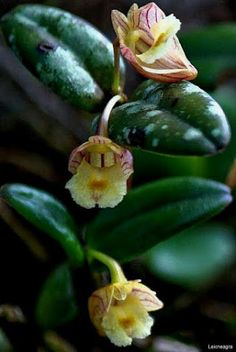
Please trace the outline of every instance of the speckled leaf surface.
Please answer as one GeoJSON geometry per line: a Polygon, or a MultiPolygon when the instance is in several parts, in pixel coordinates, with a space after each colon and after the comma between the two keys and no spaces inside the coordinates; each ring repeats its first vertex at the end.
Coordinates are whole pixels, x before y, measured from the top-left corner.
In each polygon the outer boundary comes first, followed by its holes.
{"type": "Polygon", "coordinates": [[[87,226],[86,237],[88,243],[91,247],[104,252],[119,260],[130,260],[140,255],[160,242],[171,237],[174,234],[197,223],[205,220],[213,216],[223,210],[232,200],[229,188],[223,184],[199,178],[189,177],[177,177],[153,182],[137,188],[129,192],[122,202],[115,209],[108,209],[101,211],[94,221],[87,226]]]}
{"type": "Polygon", "coordinates": [[[111,115],[109,126],[109,137],[120,144],[133,147],[139,147],[143,149],[161,153],[177,155],[211,155],[216,153],[223,149],[228,143],[230,139],[230,129],[225,115],[219,104],[208,94],[192,83],[184,81],[180,83],[166,84],[161,84],[150,80],[144,82],[138,87],[133,96],[132,101],[122,105],[114,109],[111,115]]]}
{"type": "Polygon", "coordinates": [[[3,199],[22,216],[40,230],[46,233],[60,243],[60,244],[64,249],[68,256],[74,264],[79,266],[83,264],[84,256],[83,249],[77,237],[77,226],[70,214],[61,202],[48,193],[38,189],[22,184],[6,184],[0,188],[0,197],[3,199]]]}
{"type": "Polygon", "coordinates": [[[7,42],[22,62],[45,84],[62,97],[77,106],[85,110],[91,111],[96,109],[103,100],[105,92],[111,91],[113,80],[113,51],[112,44],[97,30],[91,25],[82,19],[60,9],[41,5],[22,5],[17,7],[2,18],[0,24],[7,42]]]}

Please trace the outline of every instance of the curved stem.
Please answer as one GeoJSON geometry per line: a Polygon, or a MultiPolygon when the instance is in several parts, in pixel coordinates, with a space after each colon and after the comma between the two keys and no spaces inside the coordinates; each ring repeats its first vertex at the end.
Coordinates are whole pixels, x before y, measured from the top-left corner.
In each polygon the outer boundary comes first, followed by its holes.
{"type": "Polygon", "coordinates": [[[102,253],[92,249],[88,249],[88,255],[93,258],[103,263],[109,270],[111,278],[111,283],[115,283],[119,282],[119,283],[123,282],[127,282],[127,280],[120,265],[119,265],[117,261],[116,261],[112,258],[102,253]]]}
{"type": "Polygon", "coordinates": [[[113,108],[118,101],[122,101],[122,96],[120,95],[115,95],[108,103],[105,108],[102,114],[99,125],[98,132],[99,135],[106,137],[108,136],[108,123],[111,112],[113,108]]]}

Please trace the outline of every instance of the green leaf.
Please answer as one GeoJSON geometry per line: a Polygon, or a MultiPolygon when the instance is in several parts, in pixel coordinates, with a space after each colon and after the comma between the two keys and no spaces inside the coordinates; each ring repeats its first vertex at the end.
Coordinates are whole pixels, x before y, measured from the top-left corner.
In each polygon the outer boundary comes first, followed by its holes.
{"type": "Polygon", "coordinates": [[[213,179],[217,181],[224,182],[235,158],[236,158],[236,121],[235,117],[236,105],[236,97],[235,88],[225,85],[217,88],[212,94],[214,98],[222,107],[228,119],[232,135],[232,137],[226,149],[216,155],[209,157],[211,158],[187,157],[173,157],[165,155],[160,155],[156,153],[152,153],[136,149],[134,152],[134,159],[135,169],[134,180],[140,182],[149,181],[157,178],[158,177],[183,176],[195,176],[213,179]]]}
{"type": "Polygon", "coordinates": [[[7,337],[2,329],[0,327],[0,351],[3,352],[13,352],[13,349],[7,337]]]}
{"type": "Polygon", "coordinates": [[[203,176],[210,177],[208,178],[213,178],[220,181],[225,181],[226,178],[236,156],[236,121],[235,117],[236,105],[236,95],[234,87],[225,86],[221,86],[216,90],[212,93],[214,97],[222,106],[228,118],[232,133],[232,137],[230,142],[227,148],[223,152],[218,155],[212,157],[205,161],[205,172],[203,176]]]}
{"type": "Polygon", "coordinates": [[[36,319],[39,325],[47,329],[54,328],[58,326],[62,325],[74,319],[78,312],[78,307],[76,301],[76,297],[74,289],[73,284],[71,273],[67,265],[63,264],[55,269],[50,275],[46,281],[43,286],[37,303],[36,312],[36,319]]]}
{"type": "Polygon", "coordinates": [[[236,257],[236,246],[235,233],[229,228],[221,224],[206,225],[185,231],[165,241],[157,246],[145,255],[145,261],[150,271],[155,275],[169,282],[189,288],[198,290],[214,282],[234,261],[236,257]]]}
{"type": "Polygon", "coordinates": [[[23,217],[39,229],[58,241],[74,264],[78,265],[82,265],[84,257],[84,252],[77,237],[77,230],[75,222],[66,209],[60,202],[51,195],[38,189],[22,184],[7,184],[0,188],[0,196],[23,217]]]}
{"type": "Polygon", "coordinates": [[[230,203],[232,199],[229,188],[222,184],[212,181],[191,177],[177,177],[150,183],[132,190],[128,193],[123,202],[113,209],[108,209],[101,211],[94,221],[87,226],[87,233],[86,238],[90,247],[110,255],[119,260],[130,260],[146,251],[176,233],[201,221],[208,219],[221,211],[230,203]]]}
{"type": "Polygon", "coordinates": [[[224,74],[236,74],[236,62],[235,58],[236,54],[236,23],[229,23],[227,24],[222,24],[212,25],[187,31],[181,35],[180,39],[186,53],[191,62],[195,65],[198,70],[198,76],[196,80],[196,83],[205,88],[214,88],[220,80],[224,74]]]}
{"type": "MultiPolygon", "coordinates": [[[[112,44],[97,30],[87,22],[71,14],[60,9],[41,5],[20,5],[3,17],[0,24],[7,42],[12,49],[27,67],[45,84],[58,94],[75,105],[85,110],[92,111],[98,108],[104,97],[104,92],[111,91],[113,80],[113,51],[112,44]]],[[[122,64],[122,75],[125,67],[122,64]]]]}
{"type": "Polygon", "coordinates": [[[110,138],[118,143],[133,147],[138,147],[154,152],[176,155],[197,155],[201,156],[214,154],[220,151],[228,144],[230,137],[230,133],[229,126],[223,111],[217,102],[205,92],[195,85],[189,82],[184,81],[180,83],[167,84],[163,84],[148,80],[141,84],[137,89],[133,96],[133,101],[120,106],[114,109],[111,115],[109,126],[109,134],[110,138]]]}

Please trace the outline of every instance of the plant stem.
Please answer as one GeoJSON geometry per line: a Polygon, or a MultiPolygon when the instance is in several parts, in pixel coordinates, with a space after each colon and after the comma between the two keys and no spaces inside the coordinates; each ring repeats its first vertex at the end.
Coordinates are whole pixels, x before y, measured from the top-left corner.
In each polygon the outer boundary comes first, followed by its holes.
{"type": "Polygon", "coordinates": [[[122,100],[122,97],[119,95],[115,95],[115,96],[111,98],[111,99],[106,106],[102,114],[99,125],[98,132],[99,135],[106,137],[108,136],[108,123],[111,112],[113,108],[117,102],[122,100]]]}
{"type": "Polygon", "coordinates": [[[119,265],[117,261],[116,261],[112,258],[102,253],[92,249],[88,249],[88,256],[89,256],[103,263],[109,270],[111,278],[111,283],[115,283],[120,282],[118,283],[127,282],[127,280],[120,265],[119,265]]]}
{"type": "Polygon", "coordinates": [[[112,90],[114,94],[121,94],[120,79],[120,49],[119,40],[120,39],[116,38],[113,43],[114,61],[114,73],[112,90]]]}

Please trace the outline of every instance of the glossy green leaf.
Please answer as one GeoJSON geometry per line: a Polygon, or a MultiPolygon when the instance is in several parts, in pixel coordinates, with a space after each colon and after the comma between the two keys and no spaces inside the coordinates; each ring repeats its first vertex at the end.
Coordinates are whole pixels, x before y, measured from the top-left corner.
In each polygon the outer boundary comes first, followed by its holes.
{"type": "Polygon", "coordinates": [[[40,230],[41,230],[59,242],[75,265],[80,265],[83,263],[84,253],[77,236],[77,230],[75,222],[61,202],[60,202],[51,195],[41,190],[21,184],[5,184],[0,190],[0,196],[21,215],[40,230]]]}
{"type": "Polygon", "coordinates": [[[232,137],[230,143],[224,151],[218,155],[212,157],[205,161],[205,172],[204,176],[218,180],[224,182],[226,178],[234,160],[236,157],[236,120],[235,116],[236,106],[236,93],[234,87],[225,86],[220,87],[212,93],[215,99],[220,103],[224,110],[228,118],[232,133],[232,137]]]}
{"type": "Polygon", "coordinates": [[[94,221],[87,226],[87,232],[86,239],[91,247],[106,253],[122,261],[131,259],[143,253],[157,244],[176,233],[201,221],[208,219],[221,211],[231,202],[232,198],[228,187],[220,183],[193,177],[179,177],[153,182],[137,188],[130,191],[124,199],[123,202],[113,209],[108,209],[101,211],[94,221]]]}
{"type": "Polygon", "coordinates": [[[133,96],[133,101],[120,106],[114,109],[111,115],[109,126],[109,134],[110,138],[118,143],[133,147],[139,147],[146,150],[175,155],[211,155],[217,153],[228,144],[230,137],[230,132],[227,120],[223,111],[217,102],[205,92],[195,85],[189,82],[184,81],[180,83],[166,84],[162,84],[149,80],[141,84],[137,89],[133,96]]]}
{"type": "Polygon", "coordinates": [[[77,315],[78,311],[78,307],[76,301],[76,297],[74,289],[73,284],[71,273],[69,269],[66,264],[64,264],[56,268],[56,270],[52,272],[46,281],[43,286],[37,303],[36,312],[36,319],[38,323],[43,327],[48,329],[57,327],[66,323],[72,320],[77,315]]]}
{"type": "Polygon", "coordinates": [[[112,44],[97,30],[91,25],[85,21],[71,14],[60,9],[41,5],[22,5],[17,7],[2,18],[0,24],[7,42],[13,50],[26,66],[44,83],[57,93],[70,102],[85,110],[91,111],[97,108],[104,98],[104,92],[111,91],[113,80],[113,51],[112,44]]]}
{"type": "Polygon", "coordinates": [[[187,31],[181,35],[180,39],[186,53],[191,62],[195,65],[198,70],[198,76],[196,80],[197,84],[204,88],[214,88],[223,76],[224,75],[232,75],[236,73],[236,62],[235,58],[236,54],[236,23],[229,23],[227,24],[220,24],[203,27],[187,31]]]}
{"type": "Polygon", "coordinates": [[[145,255],[145,261],[150,271],[155,275],[170,282],[189,288],[198,290],[214,282],[218,276],[222,274],[236,259],[236,243],[235,234],[231,229],[224,225],[220,224],[211,224],[198,227],[193,229],[187,230],[161,243],[145,255]]]}
{"type": "Polygon", "coordinates": [[[222,152],[210,157],[205,158],[193,157],[181,157],[179,156],[174,158],[170,156],[156,154],[141,150],[135,150],[134,153],[135,172],[134,176],[134,180],[138,182],[149,181],[157,178],[158,177],[183,176],[196,176],[214,179],[224,183],[233,161],[236,157],[236,121],[235,117],[236,105],[236,95],[234,87],[226,86],[221,86],[211,93],[214,98],[222,107],[227,117],[231,129],[232,137],[227,147],[222,152]]]}

